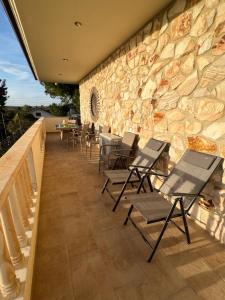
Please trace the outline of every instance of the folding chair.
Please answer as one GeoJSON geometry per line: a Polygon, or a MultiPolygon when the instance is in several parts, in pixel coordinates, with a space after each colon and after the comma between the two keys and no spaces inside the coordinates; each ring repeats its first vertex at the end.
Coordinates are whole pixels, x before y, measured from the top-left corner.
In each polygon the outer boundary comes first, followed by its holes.
{"type": "Polygon", "coordinates": [[[99,171],[100,173],[101,163],[107,164],[107,168],[126,168],[126,163],[129,159],[137,143],[137,135],[134,133],[129,132],[125,132],[123,137],[121,143],[117,144],[108,144],[102,145],[100,148],[99,163],[99,171]]]}
{"type": "Polygon", "coordinates": [[[145,194],[136,194],[129,197],[131,204],[127,217],[124,223],[125,226],[129,219],[131,222],[141,235],[145,241],[152,249],[152,251],[147,262],[151,262],[167,227],[170,222],[176,226],[182,233],[186,235],[187,243],[190,244],[190,238],[186,216],[195,202],[198,198],[214,172],[222,162],[223,158],[203,153],[187,150],[183,156],[167,178],[163,183],[159,190],[160,193],[156,192],[145,194]],[[149,224],[163,221],[164,223],[162,229],[154,246],[152,246],[144,234],[131,217],[131,214],[134,208],[141,213],[147,224],[149,224]],[[183,221],[184,229],[177,225],[172,219],[176,218],[181,217],[183,221]],[[171,197],[173,201],[166,200],[164,195],[171,197]]]}
{"type": "Polygon", "coordinates": [[[149,186],[151,191],[153,191],[152,186],[148,172],[153,168],[165,150],[168,150],[169,146],[168,143],[158,140],[151,138],[142,150],[141,150],[136,158],[131,165],[127,169],[123,170],[107,170],[103,172],[107,178],[101,192],[107,191],[112,199],[116,202],[112,210],[115,211],[126,189],[129,183],[133,188],[133,184],[138,183],[138,186],[144,188],[143,183],[146,178],[147,178],[149,186]],[[123,185],[123,186],[119,195],[116,199],[112,194],[108,188],[109,182],[112,185],[123,185]]]}

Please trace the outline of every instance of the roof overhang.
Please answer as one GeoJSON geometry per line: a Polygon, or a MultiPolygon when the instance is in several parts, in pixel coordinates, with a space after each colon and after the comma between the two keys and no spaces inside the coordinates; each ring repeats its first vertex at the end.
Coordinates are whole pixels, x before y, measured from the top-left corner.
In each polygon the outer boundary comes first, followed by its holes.
{"type": "Polygon", "coordinates": [[[30,66],[37,80],[51,82],[77,83],[94,68],[99,64],[136,32],[149,20],[172,0],[159,0],[155,1],[149,0],[115,0],[111,1],[101,0],[69,0],[65,1],[45,0],[32,1],[28,0],[2,0],[7,13],[30,66]],[[79,27],[75,26],[74,22],[81,22],[83,26],[79,27]]]}

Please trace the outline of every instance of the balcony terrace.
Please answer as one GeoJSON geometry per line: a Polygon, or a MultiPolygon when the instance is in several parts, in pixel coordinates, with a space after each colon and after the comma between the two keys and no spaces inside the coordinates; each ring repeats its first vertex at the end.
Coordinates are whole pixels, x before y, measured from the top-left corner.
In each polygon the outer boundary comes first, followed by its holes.
{"type": "MultiPolygon", "coordinates": [[[[78,149],[73,149],[59,139],[59,134],[48,132],[45,144],[45,130],[52,131],[52,124],[58,121],[51,117],[50,121],[38,120],[24,135],[1,159],[1,178],[0,182],[1,192],[1,207],[0,214],[2,227],[1,236],[1,252],[0,285],[3,299],[32,299],[36,300],[57,299],[150,299],[223,299],[225,295],[225,257],[224,246],[215,241],[208,233],[195,224],[193,220],[189,219],[192,242],[189,246],[180,232],[173,226],[169,227],[158,252],[152,263],[148,264],[145,259],[148,255],[149,249],[132,226],[123,227],[122,223],[127,212],[128,203],[124,200],[116,213],[112,213],[112,199],[99,193],[105,176],[99,175],[96,160],[88,160],[85,154],[78,149]]],[[[150,229],[140,220],[139,224],[152,240],[157,237],[161,225],[152,225],[150,229]]]]}
{"type": "MultiPolygon", "coordinates": [[[[46,142],[46,153],[44,163],[38,234],[32,299],[150,299],[204,299],[223,299],[225,295],[225,256],[224,247],[218,243],[190,219],[192,244],[188,246],[183,236],[173,225],[168,230],[157,255],[151,264],[146,263],[145,259],[148,255],[149,249],[132,226],[123,227],[122,223],[127,211],[127,203],[124,202],[116,213],[111,213],[112,203],[110,198],[101,196],[100,191],[104,178],[98,174],[97,166],[94,161],[88,161],[85,155],[78,149],[73,150],[64,143],[59,141],[59,136],[55,134],[48,134],[46,142]]],[[[156,225],[150,228],[151,238],[156,238],[159,231],[160,225],[156,225]]],[[[144,227],[145,223],[139,224],[144,227]]]]}

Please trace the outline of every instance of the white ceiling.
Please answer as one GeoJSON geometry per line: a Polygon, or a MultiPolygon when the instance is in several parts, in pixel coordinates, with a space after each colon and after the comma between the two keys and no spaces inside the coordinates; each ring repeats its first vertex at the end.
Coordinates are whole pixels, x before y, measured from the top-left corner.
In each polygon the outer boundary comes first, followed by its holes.
{"type": "Polygon", "coordinates": [[[77,83],[97,65],[139,29],[158,12],[172,0],[63,0],[9,0],[19,28],[33,68],[39,80],[53,82],[58,82],[77,83]],[[82,22],[82,27],[78,28],[74,25],[75,20],[82,22]],[[62,58],[69,58],[68,62],[63,61],[62,58]]]}

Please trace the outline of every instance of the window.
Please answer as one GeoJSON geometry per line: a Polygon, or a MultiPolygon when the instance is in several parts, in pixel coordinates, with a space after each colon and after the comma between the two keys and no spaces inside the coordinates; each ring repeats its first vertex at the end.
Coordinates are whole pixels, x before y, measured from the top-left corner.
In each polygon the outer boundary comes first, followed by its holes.
{"type": "Polygon", "coordinates": [[[99,99],[99,95],[97,90],[94,86],[91,90],[90,97],[90,111],[92,119],[95,121],[98,119],[100,107],[99,102],[100,102],[99,99]]]}

